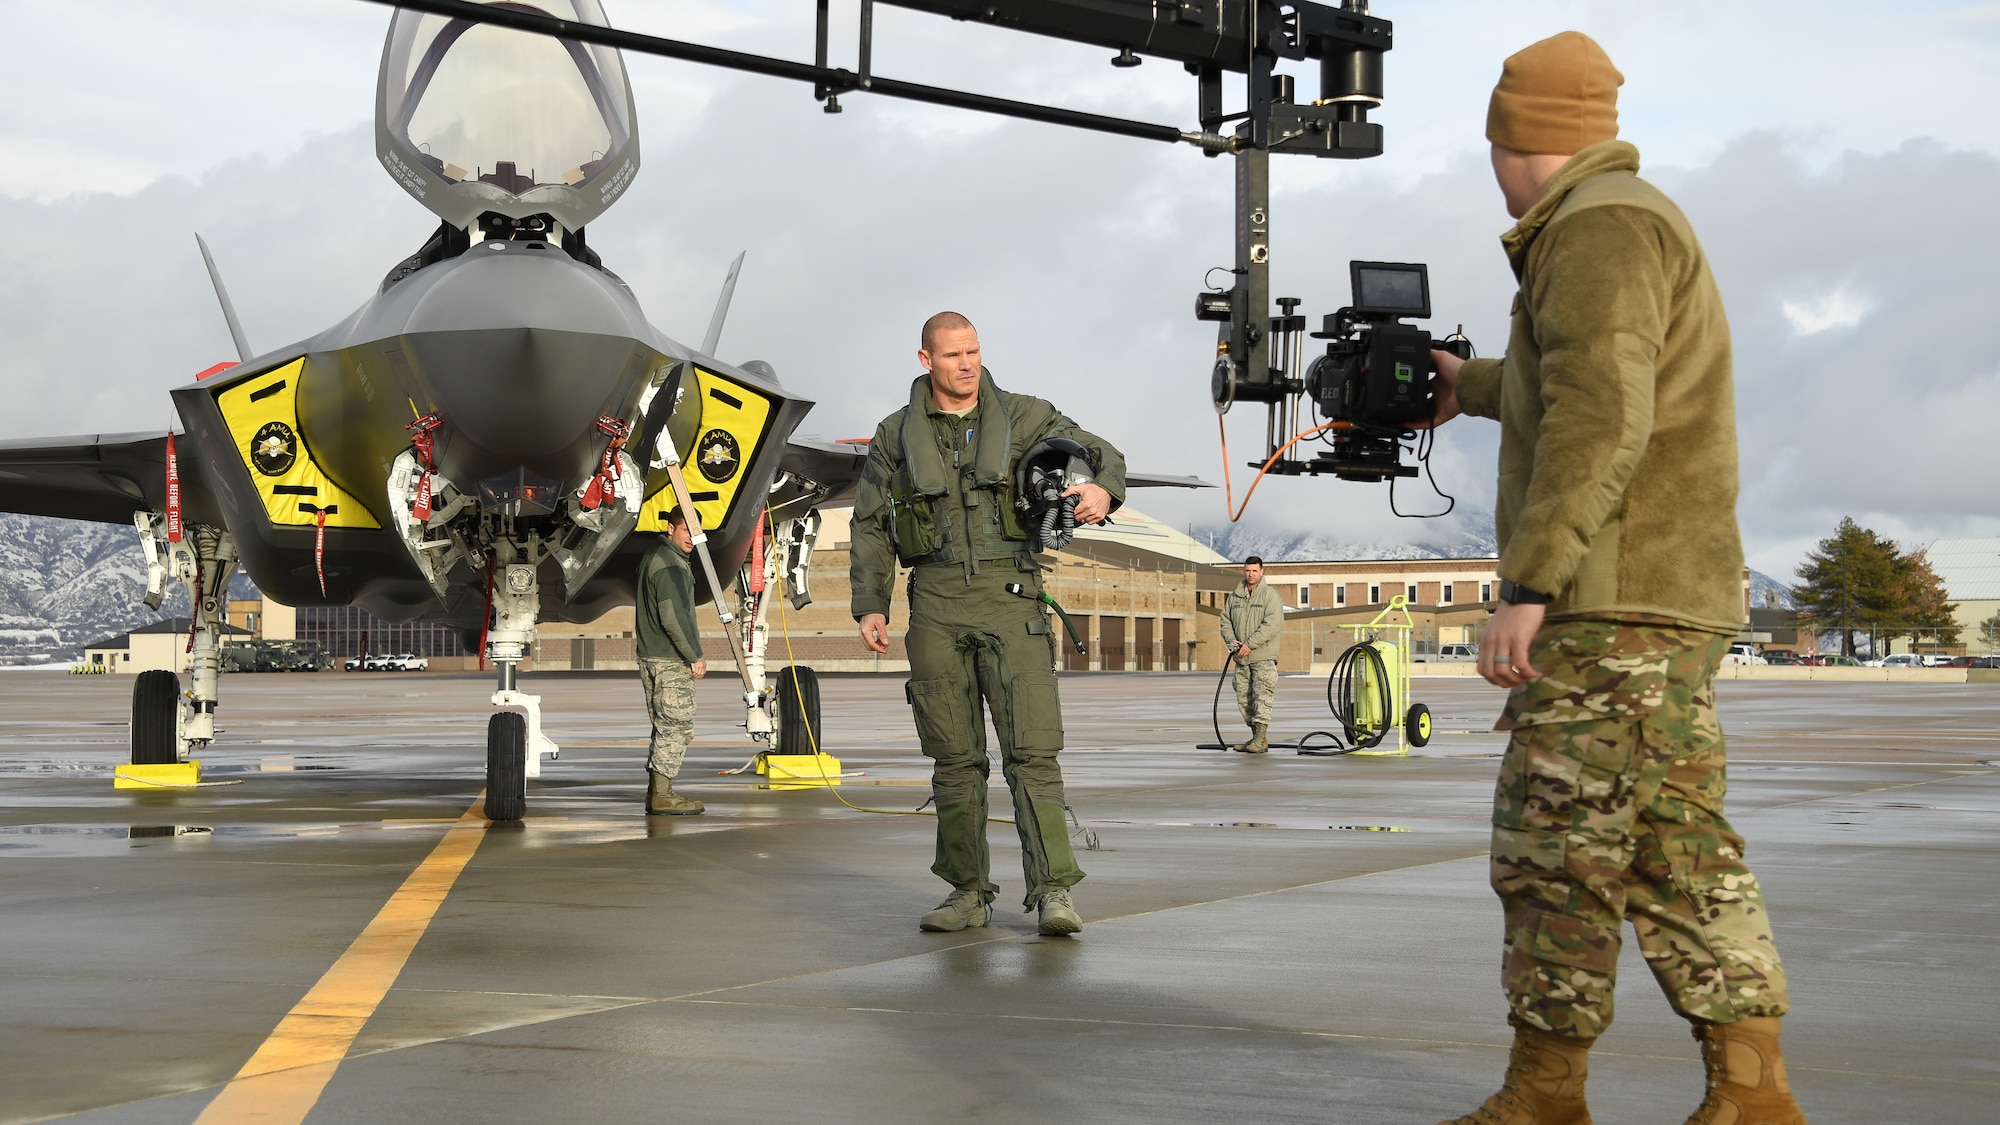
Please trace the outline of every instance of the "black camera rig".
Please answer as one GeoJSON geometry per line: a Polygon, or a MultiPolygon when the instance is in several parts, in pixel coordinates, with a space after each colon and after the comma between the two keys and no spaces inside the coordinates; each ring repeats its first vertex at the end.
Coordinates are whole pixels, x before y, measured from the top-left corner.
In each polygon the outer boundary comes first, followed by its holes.
{"type": "Polygon", "coordinates": [[[1252,463],[1276,475],[1333,475],[1343,480],[1372,481],[1418,475],[1418,466],[1402,464],[1403,444],[1416,438],[1416,426],[1435,417],[1433,349],[1440,349],[1470,359],[1472,347],[1461,332],[1440,340],[1403,319],[1429,319],[1431,312],[1427,267],[1421,264],[1350,261],[1352,304],[1324,317],[1321,330],[1308,335],[1328,341],[1324,353],[1307,361],[1304,342],[1306,318],[1297,313],[1298,298],[1279,298],[1283,314],[1268,321],[1276,359],[1257,380],[1230,353],[1235,322],[1226,315],[1228,292],[1210,291],[1197,296],[1197,319],[1225,321],[1211,378],[1211,396],[1219,414],[1243,399],[1268,405],[1265,461],[1252,463]],[[1281,456],[1306,437],[1317,437],[1319,448],[1311,459],[1281,456]]]}

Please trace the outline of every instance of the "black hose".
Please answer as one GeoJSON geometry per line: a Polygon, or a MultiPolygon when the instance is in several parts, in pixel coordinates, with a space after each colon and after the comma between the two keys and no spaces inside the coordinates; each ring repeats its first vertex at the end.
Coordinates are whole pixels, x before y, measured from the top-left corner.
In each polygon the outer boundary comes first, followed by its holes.
{"type": "Polygon", "coordinates": [[[1216,742],[1212,744],[1200,744],[1196,748],[1228,751],[1234,749],[1234,745],[1225,741],[1220,733],[1219,720],[1219,702],[1223,684],[1227,681],[1236,659],[1236,652],[1232,649],[1228,653],[1216,686],[1211,715],[1216,742]]]}
{"type": "MultiPolygon", "coordinates": [[[[1379,649],[1370,641],[1350,646],[1336,661],[1327,681],[1327,697],[1330,709],[1340,723],[1349,745],[1345,752],[1373,747],[1384,739],[1393,721],[1391,714],[1393,703],[1386,664],[1379,649]],[[1364,735],[1356,726],[1355,703],[1355,671],[1363,659],[1368,661],[1377,690],[1381,723],[1374,731],[1364,735]]],[[[1302,753],[1327,753],[1301,750],[1302,753]]]]}

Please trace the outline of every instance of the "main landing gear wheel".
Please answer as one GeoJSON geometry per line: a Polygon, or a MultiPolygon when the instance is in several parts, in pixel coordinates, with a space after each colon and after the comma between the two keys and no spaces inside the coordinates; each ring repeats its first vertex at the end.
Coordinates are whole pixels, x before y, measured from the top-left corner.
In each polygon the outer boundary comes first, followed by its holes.
{"type": "Polygon", "coordinates": [[[1427,706],[1423,704],[1412,704],[1407,713],[1405,723],[1405,735],[1410,746],[1421,748],[1428,743],[1433,733],[1433,722],[1431,714],[1427,706]]]}
{"type": "Polygon", "coordinates": [[[527,726],[525,717],[518,712],[504,711],[491,715],[487,738],[487,771],[484,813],[491,821],[513,821],[521,819],[525,812],[527,726]]]}
{"type": "Polygon", "coordinates": [[[134,685],[130,734],[131,763],[135,765],[175,764],[179,759],[179,709],[181,705],[181,691],[176,673],[164,670],[140,672],[134,685]]]}
{"type": "Polygon", "coordinates": [[[821,724],[820,689],[816,671],[810,667],[789,666],[776,673],[774,691],[775,715],[774,752],[780,755],[812,755],[824,741],[821,724]]]}

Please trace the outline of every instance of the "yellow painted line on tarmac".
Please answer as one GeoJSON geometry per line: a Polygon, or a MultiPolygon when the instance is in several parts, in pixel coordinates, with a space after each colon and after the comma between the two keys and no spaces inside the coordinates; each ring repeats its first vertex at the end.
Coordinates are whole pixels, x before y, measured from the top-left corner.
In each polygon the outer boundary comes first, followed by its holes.
{"type": "Polygon", "coordinates": [[[289,1013],[197,1119],[196,1125],[295,1125],[306,1118],[368,1018],[377,1010],[453,885],[484,838],[483,792],[404,882],[337,961],[289,1013]]]}

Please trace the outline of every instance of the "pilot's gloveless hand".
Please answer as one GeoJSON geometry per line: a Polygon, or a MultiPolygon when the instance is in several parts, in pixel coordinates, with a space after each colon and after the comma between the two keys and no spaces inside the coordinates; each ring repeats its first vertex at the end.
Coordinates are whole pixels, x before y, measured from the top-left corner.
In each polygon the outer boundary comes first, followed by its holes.
{"type": "Polygon", "coordinates": [[[886,615],[881,614],[867,614],[858,619],[859,632],[864,645],[870,650],[879,654],[887,654],[889,650],[887,623],[886,615]]]}
{"type": "Polygon", "coordinates": [[[704,678],[707,672],[707,664],[705,658],[698,660],[691,665],[691,674],[693,678],[698,680],[704,678]]]}
{"type": "Polygon", "coordinates": [[[1074,495],[1079,497],[1075,512],[1077,523],[1092,525],[1102,524],[1110,514],[1112,502],[1109,491],[1096,484],[1087,482],[1071,486],[1061,494],[1065,497],[1074,495]]]}

